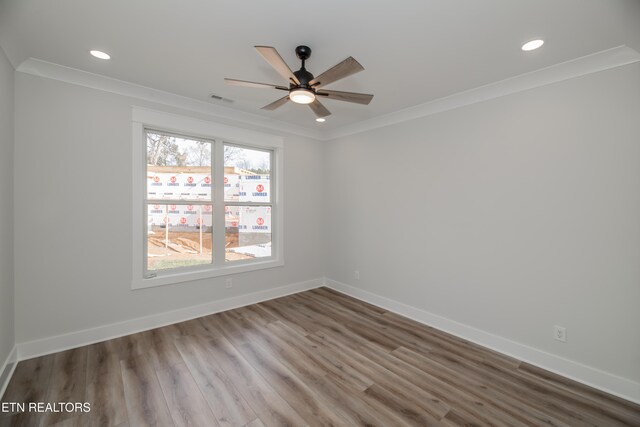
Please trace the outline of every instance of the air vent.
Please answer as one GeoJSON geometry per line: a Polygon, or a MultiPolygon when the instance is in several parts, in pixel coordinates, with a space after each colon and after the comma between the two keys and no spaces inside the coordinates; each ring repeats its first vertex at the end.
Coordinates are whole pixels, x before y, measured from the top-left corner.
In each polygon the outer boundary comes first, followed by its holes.
{"type": "Polygon", "coordinates": [[[231,103],[234,102],[233,100],[226,98],[220,96],[215,94],[211,94],[210,97],[211,98],[215,100],[227,102],[231,103]]]}

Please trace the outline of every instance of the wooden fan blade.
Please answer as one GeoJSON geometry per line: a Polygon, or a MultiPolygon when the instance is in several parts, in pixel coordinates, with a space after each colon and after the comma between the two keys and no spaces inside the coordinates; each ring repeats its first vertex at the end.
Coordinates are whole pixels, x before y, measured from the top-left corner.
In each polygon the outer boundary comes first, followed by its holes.
{"type": "Polygon", "coordinates": [[[350,57],[326,71],[314,79],[310,81],[310,85],[318,88],[329,84],[361,71],[365,68],[352,57],[350,57]]]}
{"type": "Polygon", "coordinates": [[[288,81],[292,81],[296,84],[301,84],[297,78],[286,63],[282,58],[275,48],[267,46],[254,46],[258,51],[269,64],[281,75],[288,81]]]}
{"type": "Polygon", "coordinates": [[[272,111],[280,107],[286,103],[289,99],[288,95],[275,101],[261,108],[262,109],[272,111]]]}
{"type": "Polygon", "coordinates": [[[364,105],[368,105],[372,100],[374,95],[358,93],[338,91],[328,90],[324,90],[317,91],[317,95],[325,97],[328,99],[350,102],[364,105]]]}
{"type": "Polygon", "coordinates": [[[314,102],[308,104],[309,106],[313,111],[316,116],[316,117],[321,118],[331,115],[331,112],[316,98],[314,102]]]}
{"type": "Polygon", "coordinates": [[[240,86],[245,87],[259,88],[270,89],[289,90],[288,88],[276,85],[253,82],[234,79],[224,78],[225,82],[230,85],[240,86]]]}

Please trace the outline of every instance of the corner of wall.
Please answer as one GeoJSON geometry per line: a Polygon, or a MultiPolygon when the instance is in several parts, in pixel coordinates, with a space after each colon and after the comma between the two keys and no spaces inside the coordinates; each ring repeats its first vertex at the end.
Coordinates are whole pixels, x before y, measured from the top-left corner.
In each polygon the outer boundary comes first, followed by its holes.
{"type": "Polygon", "coordinates": [[[14,345],[12,349],[7,358],[1,366],[0,364],[0,400],[3,396],[17,365],[17,346],[14,345]]]}
{"type": "Polygon", "coordinates": [[[0,198],[1,202],[0,207],[0,370],[0,396],[2,395],[10,378],[16,363],[15,330],[15,295],[14,260],[14,206],[13,173],[15,136],[14,131],[15,127],[14,118],[15,105],[14,98],[14,79],[15,71],[1,47],[0,50],[0,198]]]}

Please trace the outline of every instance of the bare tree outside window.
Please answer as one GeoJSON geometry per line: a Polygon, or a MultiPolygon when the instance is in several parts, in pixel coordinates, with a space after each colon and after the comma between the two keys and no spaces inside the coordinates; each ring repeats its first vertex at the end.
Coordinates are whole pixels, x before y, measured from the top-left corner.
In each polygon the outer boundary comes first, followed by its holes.
{"type": "MultiPolygon", "coordinates": [[[[211,166],[211,142],[192,140],[170,135],[149,132],[147,135],[147,164],[155,166],[211,166]]],[[[238,156],[238,153],[230,153],[230,155],[238,156]]]]}
{"type": "Polygon", "coordinates": [[[224,165],[234,164],[244,159],[244,152],[242,148],[234,146],[224,145],[224,165]]]}

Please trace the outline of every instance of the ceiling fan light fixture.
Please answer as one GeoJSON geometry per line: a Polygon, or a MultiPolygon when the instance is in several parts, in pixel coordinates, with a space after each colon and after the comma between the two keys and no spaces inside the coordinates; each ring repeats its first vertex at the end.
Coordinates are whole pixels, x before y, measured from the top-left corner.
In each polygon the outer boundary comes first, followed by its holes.
{"type": "Polygon", "coordinates": [[[307,89],[298,88],[291,91],[289,95],[289,99],[293,102],[299,104],[309,104],[315,101],[316,96],[313,92],[307,89]]]}

